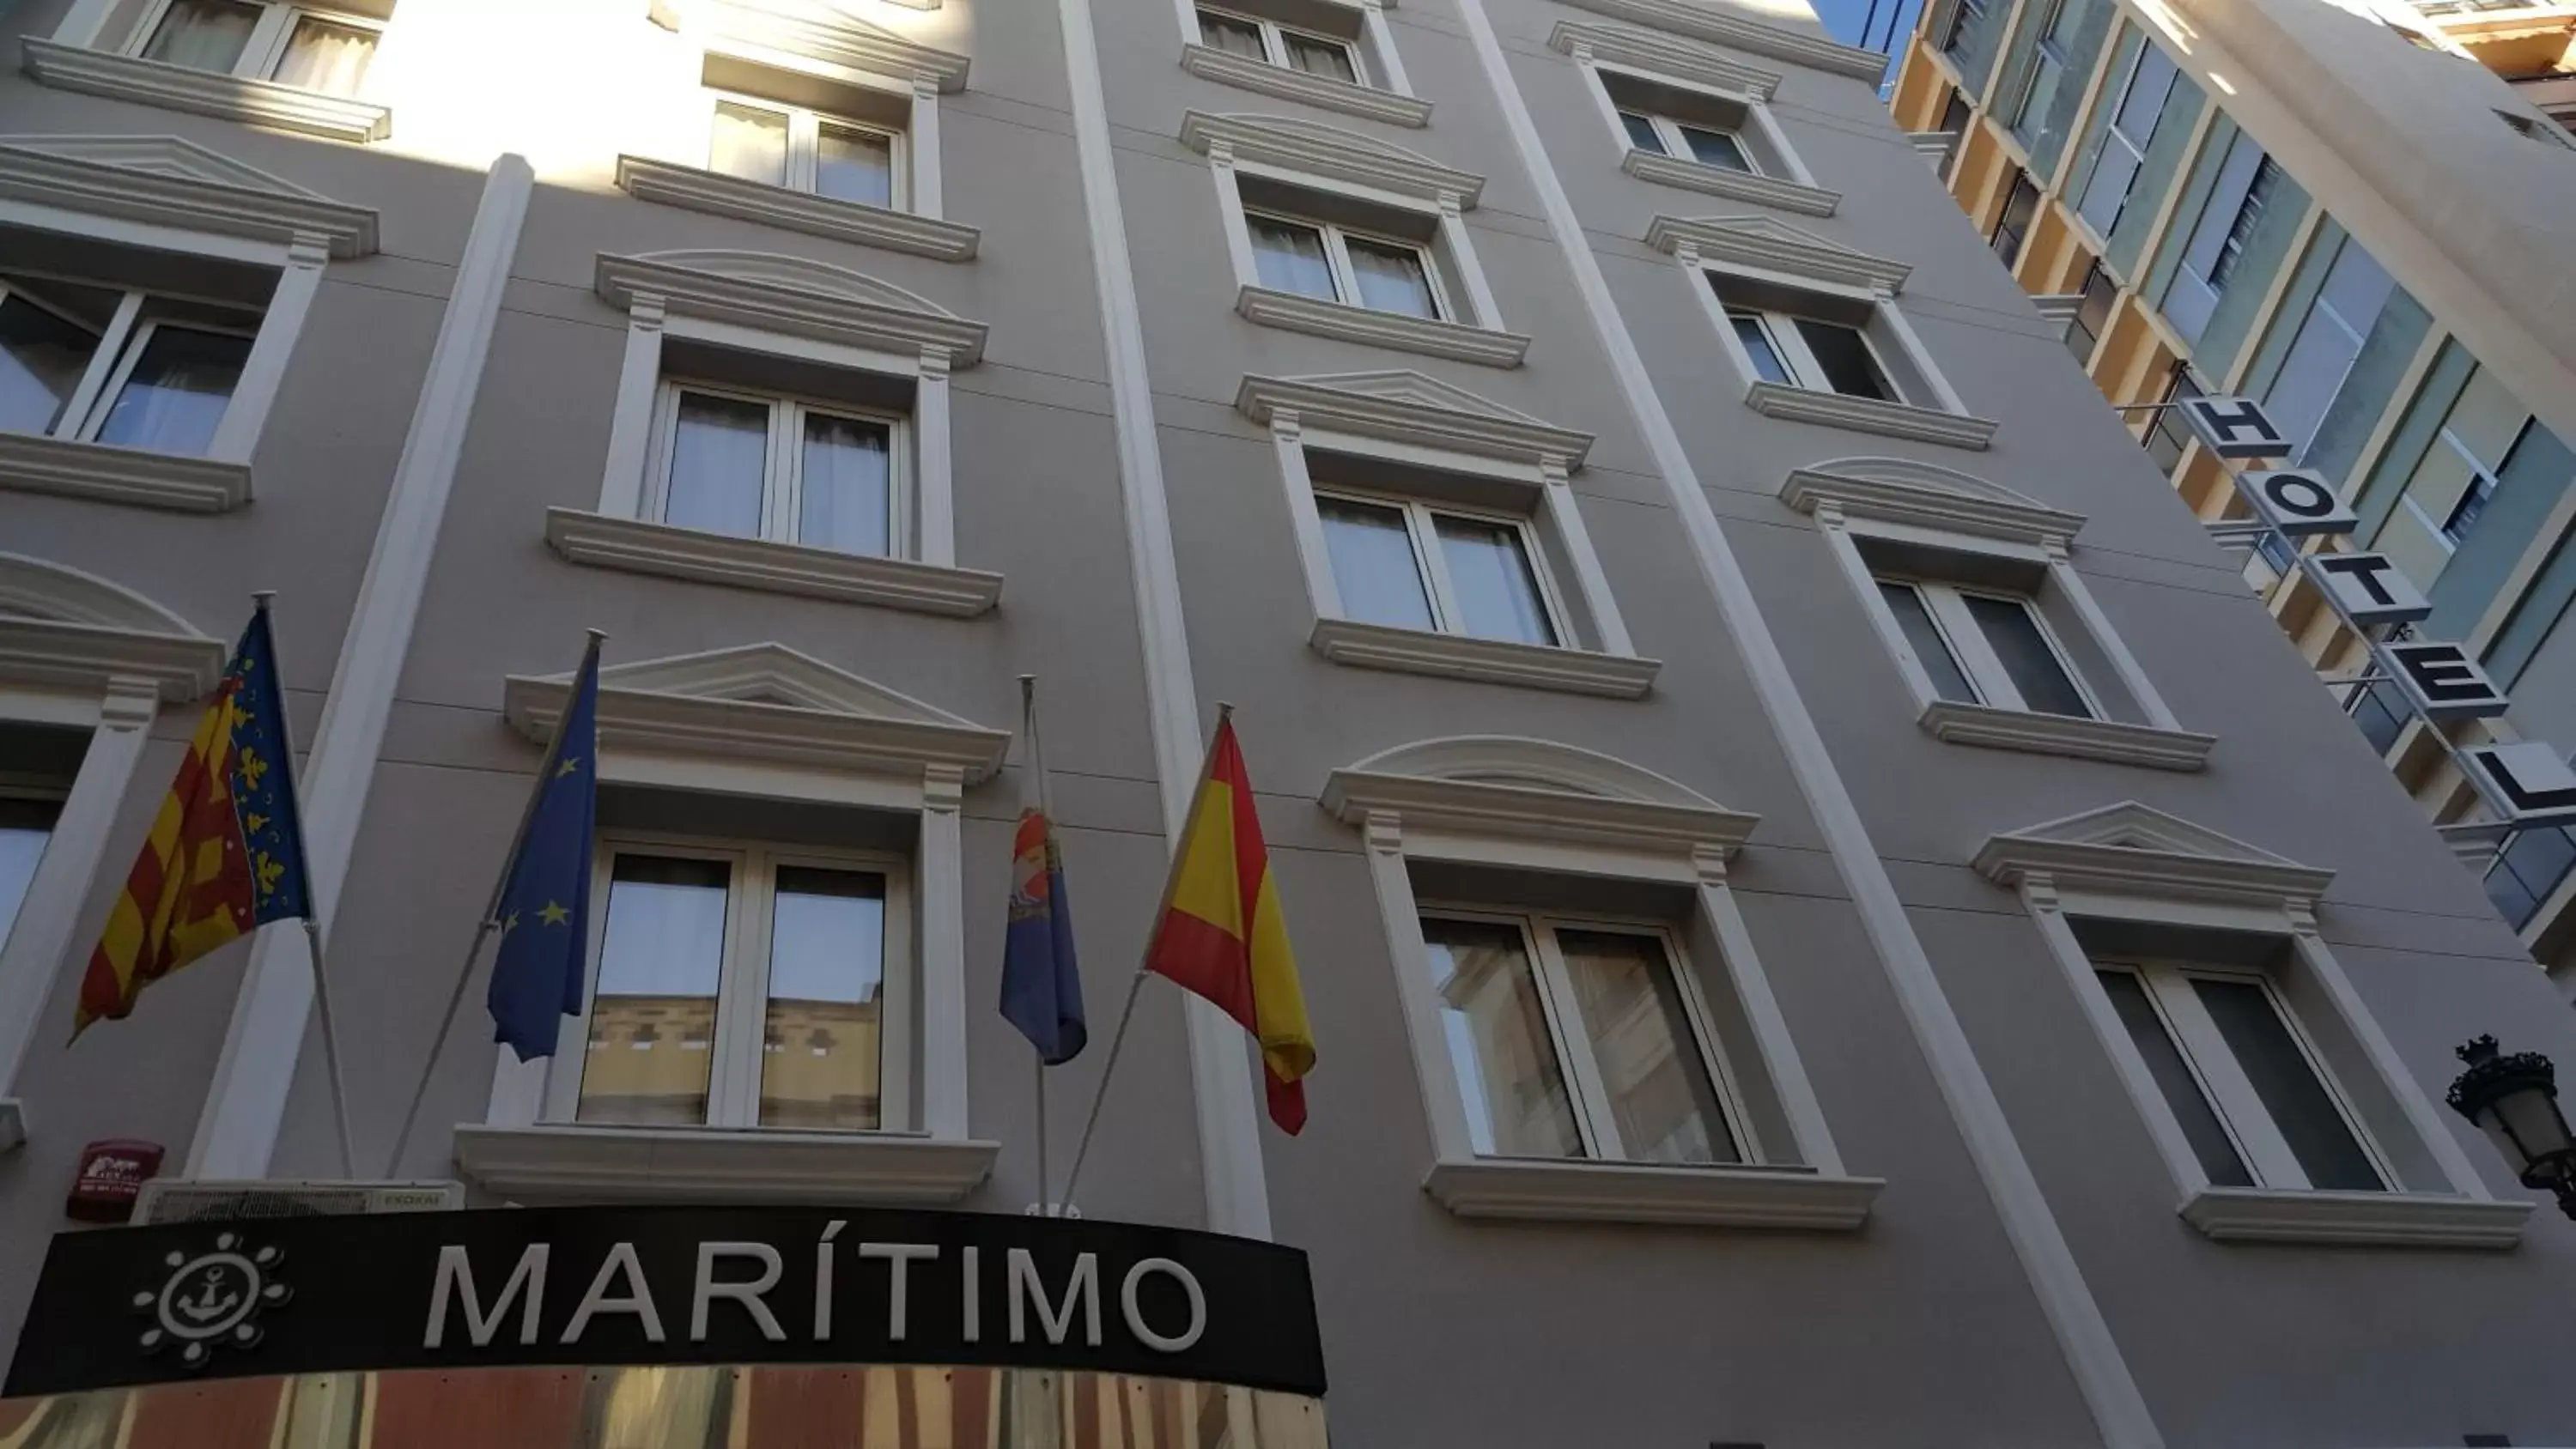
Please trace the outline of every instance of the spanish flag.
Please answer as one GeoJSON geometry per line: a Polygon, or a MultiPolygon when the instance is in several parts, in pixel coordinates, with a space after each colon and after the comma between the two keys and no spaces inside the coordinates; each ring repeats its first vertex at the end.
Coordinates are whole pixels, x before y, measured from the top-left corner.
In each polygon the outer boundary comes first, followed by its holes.
{"type": "Polygon", "coordinates": [[[1229,719],[1221,718],[1189,814],[1144,966],[1212,1002],[1257,1038],[1263,1053],[1270,1118],[1291,1136],[1300,1132],[1307,1116],[1301,1080],[1313,1069],[1315,1053],[1300,986],[1243,759],[1229,719]]]}
{"type": "Polygon", "coordinates": [[[128,1016],[142,988],[269,921],[309,916],[310,903],[298,809],[292,783],[288,737],[264,598],[230,662],[88,963],[79,996],[74,1035],[96,1020],[128,1016]]]}

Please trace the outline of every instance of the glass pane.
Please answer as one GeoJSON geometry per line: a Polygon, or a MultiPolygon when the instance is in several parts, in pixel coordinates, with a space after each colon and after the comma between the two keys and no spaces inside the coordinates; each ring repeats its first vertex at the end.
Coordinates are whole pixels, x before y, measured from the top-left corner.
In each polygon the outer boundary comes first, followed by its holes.
{"type": "Polygon", "coordinates": [[[1623,111],[1618,114],[1632,146],[1656,155],[1664,152],[1663,141],[1652,119],[1638,113],[1623,111]]]}
{"type": "Polygon", "coordinates": [[[788,118],[781,113],[720,100],[716,105],[711,134],[709,169],[762,184],[783,186],[787,180],[788,118]]]}
{"type": "Polygon", "coordinates": [[[890,137],[877,133],[827,125],[819,128],[815,192],[819,195],[883,207],[892,205],[892,147],[890,137]]]}
{"type": "Polygon", "coordinates": [[[1358,292],[1357,303],[1363,307],[1429,319],[1438,315],[1423,254],[1410,246],[1349,239],[1346,247],[1358,292]]]}
{"type": "Polygon", "coordinates": [[[716,1006],[725,942],[730,865],[719,861],[620,853],[614,861],[576,1116],[578,1120],[653,1125],[704,1125],[707,1113],[716,1006]]]}
{"type": "Polygon", "coordinates": [[[2163,1024],[2140,978],[2128,971],[2100,971],[2097,977],[2181,1128],[2202,1169],[2215,1186],[2248,1187],[2255,1185],[2226,1131],[2201,1090],[2189,1066],[2163,1024]]]}
{"type": "Polygon", "coordinates": [[[1693,158],[1701,163],[1747,173],[1754,170],[1737,138],[1724,132],[1692,126],[1681,126],[1680,130],[1693,158]]]}
{"type": "Polygon", "coordinates": [[[144,58],[201,70],[229,73],[238,62],[260,17],[262,6],[236,0],[174,0],[142,52],[144,58]]]}
{"type": "Polygon", "coordinates": [[[2384,1191],[2383,1181],[2259,982],[2194,977],[2192,987],[2315,1189],[2384,1191]]]}
{"type": "Polygon", "coordinates": [[[1877,587],[1939,698],[1970,703],[1982,701],[1958,663],[1920,593],[1912,585],[1881,580],[1877,587]]]}
{"type": "Polygon", "coordinates": [[[883,557],[890,552],[890,431],[884,424],[809,412],[805,419],[801,466],[798,541],[812,546],[883,557]]]}
{"type": "Polygon", "coordinates": [[[0,797],[0,946],[5,944],[48,841],[60,805],[55,801],[0,797]]]}
{"type": "Polygon", "coordinates": [[[1255,215],[1247,217],[1259,282],[1266,287],[1329,300],[1338,300],[1321,232],[1313,227],[1255,215]]]}
{"type": "Polygon", "coordinates": [[[770,408],[769,404],[684,391],[680,396],[671,447],[672,459],[663,520],[672,524],[740,536],[760,535],[770,408]]]}
{"type": "Polygon", "coordinates": [[[1294,69],[1356,84],[1359,80],[1349,47],[1338,42],[1291,33],[1282,33],[1289,64],[1294,69]]]}
{"type": "Polygon", "coordinates": [[[1510,925],[1425,918],[1422,925],[1433,986],[1440,1000],[1443,1031],[1465,1107],[1471,1146],[1480,1155],[1563,1158],[1585,1155],[1573,1108],[1549,1034],[1533,968],[1519,928],[1510,925]]]}
{"type": "Polygon", "coordinates": [[[0,429],[34,433],[50,431],[85,373],[101,339],[98,331],[29,300],[12,282],[10,295],[0,299],[0,429]]]}
{"type": "Polygon", "coordinates": [[[216,433],[251,346],[250,338],[157,324],[150,328],[142,353],[116,397],[98,435],[100,441],[178,455],[200,455],[216,433]]]}
{"type": "Polygon", "coordinates": [[[376,49],[378,35],[371,30],[306,17],[298,22],[273,77],[279,82],[342,97],[356,94],[376,49]]]}
{"type": "Polygon", "coordinates": [[[1962,593],[1963,602],[2029,711],[2089,719],[2093,713],[2051,648],[2025,601],[1962,593]]]}
{"type": "Polygon", "coordinates": [[[2177,73],[2176,65],[2157,44],[2150,41],[2144,43],[2132,69],[2130,86],[2114,122],[2116,129],[2139,149],[2144,149],[2153,133],[2177,73]]]}
{"type": "Polygon", "coordinates": [[[1746,350],[1758,380],[1791,386],[1796,385],[1785,363],[1772,341],[1766,326],[1758,316],[1749,312],[1730,311],[1728,315],[1738,339],[1746,350]]]}
{"type": "Polygon", "coordinates": [[[1834,393],[1890,401],[1902,401],[1882,371],[1858,329],[1835,323],[1800,317],[1795,325],[1822,373],[1825,387],[1834,393]]]}
{"type": "Polygon", "coordinates": [[[1435,528],[1460,617],[1455,623],[1459,633],[1549,646],[1559,642],[1549,622],[1521,530],[1507,523],[1435,514],[1435,528]]]}
{"type": "Polygon", "coordinates": [[[759,1112],[763,1126],[871,1130],[880,1126],[880,1041],[884,982],[885,878],[879,874],[781,865],[777,870],[759,1112]]]}
{"type": "Polygon", "coordinates": [[[1695,1042],[1670,964],[1657,939],[1645,936],[1568,930],[1557,935],[1626,1160],[1677,1163],[1739,1162],[1740,1158],[1695,1042]]]}
{"type": "Polygon", "coordinates": [[[1251,21],[1200,10],[1198,16],[1202,43],[1212,48],[1264,62],[1269,60],[1259,26],[1251,21]]]}
{"type": "Polygon", "coordinates": [[[1436,624],[1402,509],[1319,495],[1316,500],[1344,616],[1362,622],[1429,630],[1436,624]]]}

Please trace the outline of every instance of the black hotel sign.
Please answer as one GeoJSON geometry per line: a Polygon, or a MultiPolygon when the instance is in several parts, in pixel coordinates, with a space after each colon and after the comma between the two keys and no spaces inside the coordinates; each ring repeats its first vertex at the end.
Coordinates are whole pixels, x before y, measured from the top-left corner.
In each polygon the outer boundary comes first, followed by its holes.
{"type": "Polygon", "coordinates": [[[1325,1376],[1305,1255],[1276,1245],[1177,1229],[983,1214],[815,1209],[573,1208],[445,1212],[203,1223],[63,1233],[52,1242],[2,1395],[17,1397],[215,1376],[493,1366],[781,1363],[939,1364],[1066,1369],[1178,1377],[1320,1396],[1325,1376]]]}

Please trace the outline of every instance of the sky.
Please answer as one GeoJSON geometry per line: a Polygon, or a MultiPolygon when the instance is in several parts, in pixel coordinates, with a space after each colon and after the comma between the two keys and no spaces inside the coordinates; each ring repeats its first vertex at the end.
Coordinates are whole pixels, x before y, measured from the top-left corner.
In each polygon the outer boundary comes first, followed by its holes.
{"type": "Polygon", "coordinates": [[[1923,0],[1877,0],[1876,13],[1872,18],[1872,0],[1810,0],[1821,20],[1835,38],[1849,44],[1860,45],[1883,51],[1891,49],[1888,38],[1893,33],[1900,36],[1915,24],[1923,0]],[[1890,7],[1894,7],[1895,15],[1891,25],[1890,7]],[[1862,33],[1865,25],[1869,31],[1865,41],[1862,33]]]}

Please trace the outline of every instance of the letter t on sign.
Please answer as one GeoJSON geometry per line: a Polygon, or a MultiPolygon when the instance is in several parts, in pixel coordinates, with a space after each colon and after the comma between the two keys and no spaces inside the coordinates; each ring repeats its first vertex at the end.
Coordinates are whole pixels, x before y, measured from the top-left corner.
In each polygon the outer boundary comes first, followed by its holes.
{"type": "Polygon", "coordinates": [[[2245,461],[2287,457],[2293,449],[2257,403],[2250,398],[2231,396],[2205,396],[2179,400],[2175,405],[2181,409],[2188,425],[2205,447],[2222,460],[2245,461]]]}
{"type": "Polygon", "coordinates": [[[2373,553],[2301,555],[2301,563],[2318,587],[2327,594],[2341,614],[2356,626],[2421,620],[2432,612],[2433,604],[2402,574],[2388,556],[2373,553]]]}

